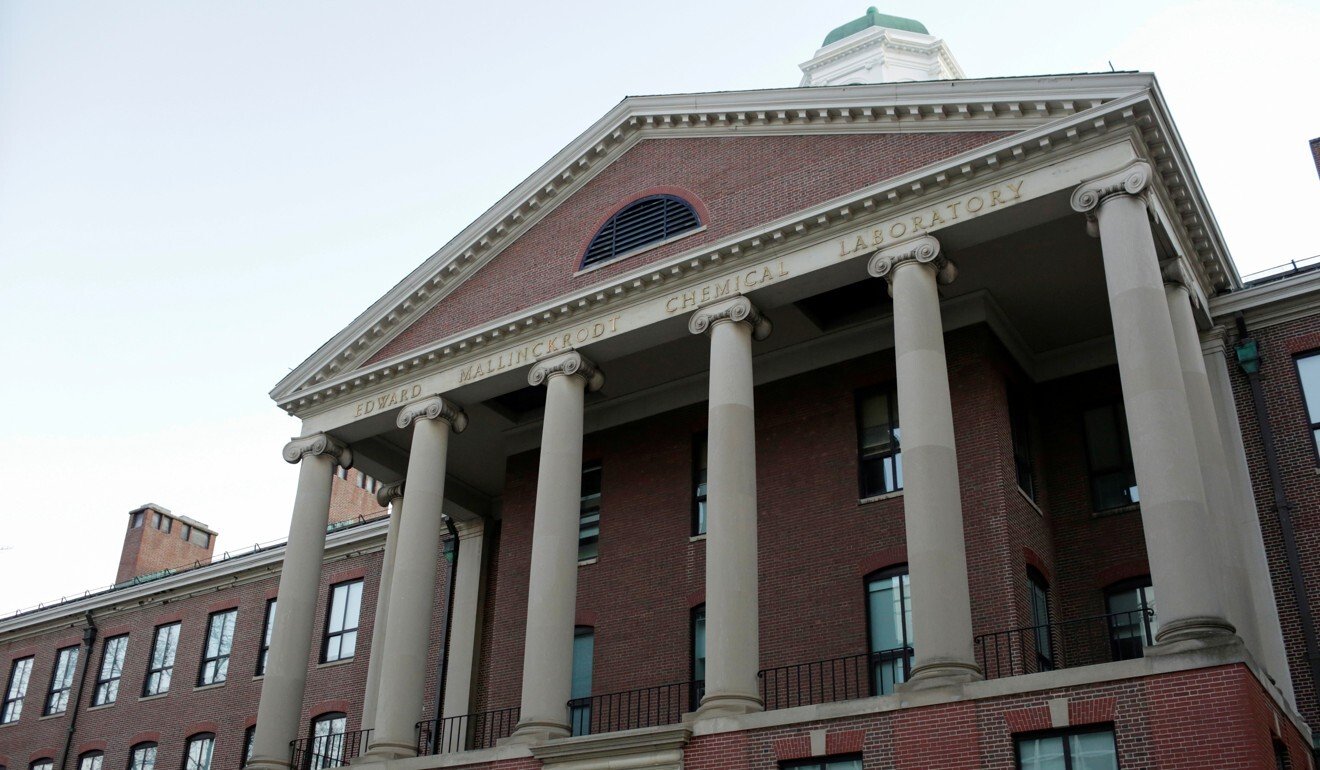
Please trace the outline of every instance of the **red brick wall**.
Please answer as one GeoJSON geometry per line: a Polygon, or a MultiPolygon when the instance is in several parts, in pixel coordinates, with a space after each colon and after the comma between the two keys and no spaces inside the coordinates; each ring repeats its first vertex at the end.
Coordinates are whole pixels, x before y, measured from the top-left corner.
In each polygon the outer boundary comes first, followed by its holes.
{"type": "Polygon", "coordinates": [[[462,330],[607,279],[698,246],[974,148],[1008,135],[1005,131],[960,133],[729,137],[647,140],[639,143],[574,194],[374,356],[372,362],[406,352],[462,330]],[[704,232],[575,277],[589,240],[618,205],[642,192],[660,187],[670,187],[708,213],[704,232]]]}
{"type": "Polygon", "coordinates": [[[359,486],[359,478],[366,477],[361,471],[354,469],[346,470],[347,479],[340,478],[337,474],[333,478],[331,499],[328,522],[333,524],[372,518],[382,515],[384,508],[378,503],[375,493],[365,487],[359,486]]]}
{"type": "MultiPolygon", "coordinates": [[[[1320,472],[1294,360],[1296,355],[1320,350],[1320,314],[1303,319],[1253,330],[1261,357],[1261,382],[1273,430],[1286,496],[1293,506],[1292,513],[1304,578],[1313,613],[1320,612],[1320,472]]],[[[1233,355],[1230,348],[1230,372],[1267,552],[1297,700],[1310,725],[1320,725],[1320,704],[1305,656],[1303,638],[1263,453],[1257,415],[1246,376],[1232,363],[1233,355]]]]}
{"type": "Polygon", "coordinates": [[[143,524],[135,528],[131,526],[132,516],[129,520],[116,577],[116,583],[167,569],[174,569],[209,563],[219,536],[211,535],[208,546],[203,547],[184,539],[182,533],[187,523],[172,518],[170,532],[165,532],[153,526],[154,511],[148,509],[143,511],[143,524]]]}

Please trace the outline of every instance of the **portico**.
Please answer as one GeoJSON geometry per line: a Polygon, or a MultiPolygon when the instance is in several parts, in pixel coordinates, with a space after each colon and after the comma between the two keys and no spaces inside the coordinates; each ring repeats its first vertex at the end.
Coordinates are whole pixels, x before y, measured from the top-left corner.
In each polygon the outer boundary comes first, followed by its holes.
{"type": "MultiPolygon", "coordinates": [[[[1241,646],[1278,680],[1289,677],[1281,649],[1261,627],[1270,602],[1246,576],[1260,574],[1251,517],[1225,502],[1246,497],[1231,473],[1201,343],[1206,297],[1235,276],[1178,160],[1179,147],[1157,131],[1161,105],[1147,101],[1113,98],[1051,117],[1049,100],[1037,125],[948,160],[654,262],[603,275],[580,289],[394,356],[373,358],[387,342],[356,328],[340,347],[292,374],[277,397],[303,421],[306,438],[338,449],[305,455],[290,541],[316,560],[325,506],[315,487],[337,462],[353,462],[380,479],[404,481],[406,496],[381,593],[387,597],[375,638],[385,657],[373,657],[369,762],[416,754],[426,659],[444,514],[470,534],[508,521],[512,457],[534,453],[534,500],[520,589],[521,646],[502,639],[488,649],[514,651],[516,676],[483,672],[481,629],[488,549],[461,544],[444,706],[430,731],[448,745],[468,747],[470,737],[446,737],[489,711],[518,709],[505,734],[511,744],[538,746],[569,736],[575,628],[592,625],[579,608],[579,524],[585,436],[704,406],[708,530],[691,537],[701,551],[705,694],[689,721],[736,719],[765,709],[763,670],[796,662],[762,646],[760,514],[758,389],[833,366],[877,356],[890,361],[902,431],[902,545],[892,548],[911,581],[913,661],[902,690],[951,692],[991,676],[978,636],[1025,624],[1012,615],[988,622],[968,562],[988,547],[971,527],[957,432],[960,366],[946,348],[947,334],[982,328],[1026,383],[1045,383],[1117,367],[1140,498],[1140,523],[1160,615],[1154,653],[1241,646]],[[517,678],[517,691],[491,682],[517,678]]],[[[270,676],[263,692],[256,765],[280,766],[279,748],[297,736],[301,683],[270,676]]],[[[418,313],[476,261],[481,234],[455,248],[439,270],[422,269],[384,311],[418,313]]],[[[310,589],[286,577],[270,660],[306,658],[312,627],[297,614],[310,589]]]]}

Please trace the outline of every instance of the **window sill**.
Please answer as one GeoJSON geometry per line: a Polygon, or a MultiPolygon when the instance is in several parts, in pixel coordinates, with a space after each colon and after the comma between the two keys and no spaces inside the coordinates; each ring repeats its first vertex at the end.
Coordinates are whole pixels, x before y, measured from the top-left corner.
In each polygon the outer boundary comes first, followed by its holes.
{"type": "Polygon", "coordinates": [[[337,667],[353,663],[355,659],[354,657],[346,657],[338,660],[318,663],[316,667],[318,670],[321,669],[337,667]]]}
{"type": "Polygon", "coordinates": [[[50,720],[63,717],[66,715],[67,711],[54,714],[40,716],[38,721],[43,720],[50,720]]]}
{"type": "Polygon", "coordinates": [[[707,225],[702,225],[697,228],[688,230],[664,240],[655,242],[611,258],[580,269],[573,274],[574,278],[587,274],[599,269],[662,247],[707,230],[707,225]]]}
{"type": "Polygon", "coordinates": [[[904,491],[900,489],[896,491],[858,499],[858,505],[862,505],[898,498],[904,496],[904,491]]]}
{"type": "Polygon", "coordinates": [[[698,542],[704,542],[707,538],[707,533],[701,533],[703,534],[693,535],[689,537],[689,542],[693,543],[698,542]]]}
{"type": "Polygon", "coordinates": [[[168,696],[169,692],[165,692],[141,696],[138,699],[139,702],[156,700],[164,698],[168,696]]]}
{"type": "Polygon", "coordinates": [[[116,702],[110,702],[108,703],[102,704],[94,706],[90,706],[85,710],[89,712],[94,711],[104,710],[110,708],[114,706],[116,702]]]}
{"type": "Polygon", "coordinates": [[[213,690],[222,687],[226,684],[227,680],[226,681],[216,682],[208,684],[194,686],[194,691],[213,690]]]}
{"type": "Polygon", "coordinates": [[[1091,518],[1100,518],[1132,512],[1136,512],[1140,510],[1140,503],[1133,503],[1122,506],[1098,511],[1092,511],[1091,518]]]}
{"type": "Polygon", "coordinates": [[[261,681],[265,679],[266,674],[257,674],[252,677],[252,681],[261,681]]]}
{"type": "Polygon", "coordinates": [[[1038,503],[1020,486],[1016,486],[1017,491],[1022,497],[1039,515],[1043,516],[1044,514],[1042,509],[1038,503]]]}
{"type": "Polygon", "coordinates": [[[579,560],[576,564],[580,567],[595,564],[599,561],[599,557],[591,557],[591,558],[579,560]]]}
{"type": "Polygon", "coordinates": [[[0,723],[0,729],[20,724],[21,716],[20,719],[16,719],[10,722],[0,723]]]}

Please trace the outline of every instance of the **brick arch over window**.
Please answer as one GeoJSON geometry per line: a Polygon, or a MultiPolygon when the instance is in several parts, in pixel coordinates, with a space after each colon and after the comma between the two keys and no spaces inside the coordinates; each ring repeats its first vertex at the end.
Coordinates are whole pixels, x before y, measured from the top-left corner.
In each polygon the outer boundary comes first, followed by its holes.
{"type": "Polygon", "coordinates": [[[861,562],[859,566],[859,573],[862,578],[868,579],[876,574],[896,567],[905,566],[908,562],[906,546],[898,546],[886,549],[861,562]]]}

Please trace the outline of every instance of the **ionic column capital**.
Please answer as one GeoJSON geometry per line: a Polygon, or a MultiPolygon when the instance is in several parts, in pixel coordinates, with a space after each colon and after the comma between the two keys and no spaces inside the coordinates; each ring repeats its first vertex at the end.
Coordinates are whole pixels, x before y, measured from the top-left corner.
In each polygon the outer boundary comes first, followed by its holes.
{"type": "Polygon", "coordinates": [[[283,458],[290,464],[300,463],[303,459],[309,456],[329,455],[337,464],[345,468],[351,468],[353,460],[352,451],[342,442],[324,433],[318,433],[309,436],[294,438],[283,448],[283,458]]]}
{"type": "Polygon", "coordinates": [[[1131,196],[1141,198],[1148,188],[1151,178],[1151,166],[1144,161],[1136,161],[1121,169],[1104,176],[1084,182],[1073,191],[1070,200],[1072,208],[1077,212],[1090,215],[1106,200],[1115,196],[1131,196]]]}
{"type": "Polygon", "coordinates": [[[562,375],[566,376],[577,375],[584,379],[588,391],[596,391],[604,385],[604,373],[595,363],[575,350],[554,357],[542,359],[536,362],[529,372],[528,381],[531,386],[540,386],[553,376],[562,375]]]}
{"type": "Polygon", "coordinates": [[[951,284],[958,275],[956,265],[941,253],[941,246],[938,240],[932,236],[923,236],[877,251],[868,262],[868,271],[871,276],[885,279],[890,282],[892,292],[892,277],[897,267],[908,262],[926,266],[935,271],[937,281],[943,285],[951,284]]]}
{"type": "Polygon", "coordinates": [[[466,428],[468,420],[465,412],[454,403],[439,396],[434,396],[406,405],[400,412],[396,420],[397,426],[402,429],[407,427],[415,420],[423,419],[440,420],[446,422],[454,433],[460,433],[466,428]]]}
{"type": "Polygon", "coordinates": [[[694,334],[703,334],[721,322],[744,322],[750,325],[754,340],[764,340],[772,331],[772,323],[745,296],[741,295],[704,306],[695,311],[690,318],[689,331],[694,334]]]}
{"type": "Polygon", "coordinates": [[[404,489],[405,485],[405,481],[397,481],[392,483],[381,485],[377,491],[376,496],[379,505],[383,507],[387,507],[396,500],[402,499],[405,495],[404,489]]]}

